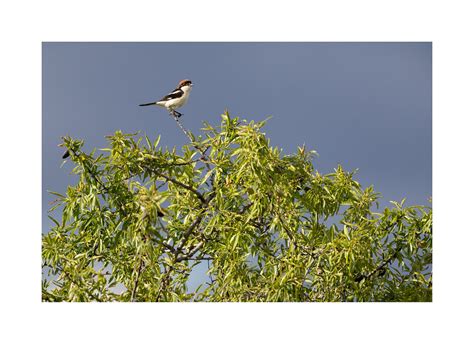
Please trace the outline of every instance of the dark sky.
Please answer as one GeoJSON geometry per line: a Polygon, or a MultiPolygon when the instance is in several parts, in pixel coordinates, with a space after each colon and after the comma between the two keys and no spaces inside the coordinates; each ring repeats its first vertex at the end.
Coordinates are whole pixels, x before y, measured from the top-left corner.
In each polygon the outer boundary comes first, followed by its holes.
{"type": "Polygon", "coordinates": [[[154,101],[172,90],[180,79],[192,79],[194,86],[188,103],[182,110],[184,126],[198,133],[203,121],[217,125],[225,108],[234,116],[257,121],[273,115],[264,130],[274,146],[279,146],[287,153],[294,153],[300,144],[321,154],[315,160],[315,166],[322,174],[330,172],[340,163],[346,170],[360,169],[355,178],[365,186],[372,184],[383,195],[382,204],[407,197],[407,203],[429,205],[432,187],[432,43],[43,43],[43,127],[42,131],[43,179],[43,233],[51,226],[45,214],[53,198],[45,190],[64,192],[67,185],[75,183],[76,178],[70,174],[71,162],[60,168],[63,149],[57,147],[63,135],[84,139],[87,151],[106,146],[105,136],[121,130],[127,133],[143,131],[153,139],[161,133],[161,145],[180,146],[187,140],[164,109],[137,107],[141,103],[154,101]]]}

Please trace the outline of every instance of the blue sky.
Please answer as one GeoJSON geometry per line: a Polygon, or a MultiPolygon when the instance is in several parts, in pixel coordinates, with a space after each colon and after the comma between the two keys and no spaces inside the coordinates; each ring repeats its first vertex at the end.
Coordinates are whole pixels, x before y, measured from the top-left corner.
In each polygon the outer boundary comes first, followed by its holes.
{"type": "Polygon", "coordinates": [[[142,131],[154,138],[161,133],[161,145],[178,147],[187,141],[171,117],[161,108],[137,107],[141,103],[154,101],[173,89],[180,79],[192,79],[194,86],[188,103],[182,110],[182,123],[196,134],[204,121],[218,125],[223,110],[228,109],[231,115],[251,120],[260,120],[272,116],[265,129],[272,145],[282,147],[285,153],[292,153],[302,144],[320,153],[314,162],[319,172],[328,173],[340,163],[346,170],[359,169],[356,179],[365,186],[372,184],[383,195],[382,204],[407,197],[407,203],[429,205],[428,199],[432,192],[432,43],[143,43],[43,43],[42,58],[42,122],[42,173],[43,233],[48,231],[47,209],[52,198],[46,191],[64,192],[67,185],[75,183],[76,178],[70,174],[71,162],[60,168],[63,149],[57,147],[63,135],[84,139],[87,149],[106,147],[105,137],[120,129],[128,133],[142,131]]]}
{"type": "MultiPolygon", "coordinates": [[[[427,204],[432,191],[432,118],[431,114],[432,54],[431,43],[43,43],[43,128],[42,132],[43,176],[43,212],[52,198],[46,193],[47,189],[61,192],[76,179],[69,174],[71,167],[69,163],[60,169],[62,149],[57,147],[61,136],[66,135],[84,139],[88,150],[107,145],[104,137],[119,129],[125,132],[145,131],[150,136],[162,135],[162,144],[171,146],[184,144],[186,140],[172,119],[161,108],[137,107],[140,103],[153,101],[170,91],[181,79],[190,78],[194,86],[188,105],[182,109],[184,125],[197,134],[204,120],[213,124],[220,123],[220,114],[227,108],[233,116],[258,120],[273,115],[265,130],[273,145],[281,147],[288,153],[295,152],[297,146],[304,144],[320,153],[314,164],[321,173],[327,173],[340,163],[347,170],[359,169],[357,179],[364,185],[374,184],[376,190],[382,193],[384,203],[406,197],[409,204],[427,204]]],[[[44,218],[42,230],[46,230],[50,223],[44,218]]]]}

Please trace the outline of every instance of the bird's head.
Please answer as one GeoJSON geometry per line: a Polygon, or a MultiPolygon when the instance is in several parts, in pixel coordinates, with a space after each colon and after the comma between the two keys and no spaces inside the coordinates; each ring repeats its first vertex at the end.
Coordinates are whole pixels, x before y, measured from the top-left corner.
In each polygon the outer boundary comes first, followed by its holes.
{"type": "Polygon", "coordinates": [[[181,80],[179,83],[178,88],[184,89],[184,90],[188,89],[190,90],[193,85],[191,81],[192,80],[184,79],[186,80],[181,80]]]}

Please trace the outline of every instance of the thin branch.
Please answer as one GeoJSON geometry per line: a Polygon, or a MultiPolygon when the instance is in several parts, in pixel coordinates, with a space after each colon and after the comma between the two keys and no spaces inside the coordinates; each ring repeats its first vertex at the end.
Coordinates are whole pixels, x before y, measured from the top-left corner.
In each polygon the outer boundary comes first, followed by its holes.
{"type": "MultiPolygon", "coordinates": [[[[160,241],[156,239],[153,239],[153,241],[157,242],[162,245],[173,253],[175,253],[175,247],[169,244],[163,239],[163,241],[160,241]]],[[[158,222],[164,232],[166,233],[167,237],[171,236],[170,235],[169,232],[162,222],[161,219],[158,219],[158,222]]]]}
{"type": "Polygon", "coordinates": [[[211,168],[209,164],[209,159],[205,153],[209,148],[209,147],[203,150],[203,149],[195,144],[193,143],[195,142],[191,134],[191,132],[184,128],[184,127],[176,116],[174,114],[172,115],[175,120],[177,124],[186,136],[190,141],[193,146],[201,153],[201,160],[204,160],[204,163],[208,170],[211,171],[211,168]]]}
{"type": "Polygon", "coordinates": [[[141,259],[139,268],[137,274],[137,275],[134,282],[134,287],[131,294],[131,302],[135,302],[136,292],[138,287],[139,279],[143,269],[144,263],[141,259]]]}
{"type": "Polygon", "coordinates": [[[302,285],[301,285],[304,289],[304,284],[306,280],[306,279],[310,273],[311,269],[313,268],[313,264],[318,260],[314,259],[313,259],[310,264],[307,268],[307,269],[304,276],[303,275],[302,285]]]}
{"type": "Polygon", "coordinates": [[[193,140],[190,132],[186,129],[184,127],[179,120],[179,118],[173,115],[173,117],[175,120],[177,124],[183,132],[190,140],[192,143],[193,141],[193,140]]]}
{"type": "Polygon", "coordinates": [[[175,252],[175,256],[177,257],[180,252],[181,252],[189,237],[193,232],[195,228],[199,225],[202,220],[204,216],[203,214],[200,214],[193,223],[184,234],[182,238],[180,243],[178,245],[175,252]]]}
{"type": "Polygon", "coordinates": [[[202,241],[198,243],[194,248],[189,251],[188,256],[190,257],[194,256],[197,251],[199,251],[199,250],[204,244],[204,242],[202,241]]]}
{"type": "Polygon", "coordinates": [[[239,215],[243,215],[253,204],[253,202],[249,202],[249,204],[243,206],[239,212],[238,213],[239,215]]]}
{"type": "Polygon", "coordinates": [[[197,160],[192,160],[185,162],[177,162],[167,163],[169,162],[160,163],[159,166],[167,167],[170,166],[182,166],[187,165],[198,162],[201,160],[199,159],[195,159],[197,160]]]}
{"type": "MultiPolygon", "coordinates": [[[[383,262],[376,268],[373,271],[366,275],[362,274],[357,276],[354,280],[357,282],[361,282],[363,280],[371,278],[372,276],[383,269],[392,259],[396,257],[403,247],[400,245],[389,258],[388,258],[383,262]]],[[[387,235],[391,234],[392,231],[395,226],[397,226],[398,222],[393,222],[385,228],[384,229],[387,233],[387,235]]]]}
{"type": "Polygon", "coordinates": [[[192,187],[179,181],[160,172],[147,166],[143,166],[145,168],[152,172],[156,175],[164,178],[168,181],[190,191],[195,194],[202,203],[206,203],[206,200],[202,194],[198,191],[192,187]]]}
{"type": "Polygon", "coordinates": [[[179,256],[176,257],[175,260],[176,263],[180,262],[184,260],[191,260],[191,259],[194,255],[204,244],[204,243],[205,242],[201,241],[192,249],[186,254],[179,256]]]}
{"type": "Polygon", "coordinates": [[[193,258],[186,258],[186,260],[197,261],[203,261],[201,260],[211,261],[215,259],[211,257],[210,257],[197,257],[193,258]]]}
{"type": "Polygon", "coordinates": [[[161,241],[156,238],[152,237],[149,239],[154,242],[161,245],[170,251],[170,252],[175,253],[175,250],[173,246],[164,241],[161,241]]]}
{"type": "Polygon", "coordinates": [[[391,263],[392,261],[398,254],[401,250],[403,246],[401,244],[393,253],[393,254],[384,261],[376,268],[373,271],[366,275],[361,274],[354,279],[356,282],[360,282],[363,280],[369,279],[370,278],[374,275],[379,272],[387,266],[387,264],[391,263]]]}
{"type": "MultiPolygon", "coordinates": [[[[61,270],[61,271],[68,280],[72,283],[76,285],[80,288],[83,286],[74,280],[74,279],[67,271],[63,270],[61,270]]],[[[95,300],[100,302],[101,300],[98,296],[93,294],[93,291],[86,290],[87,294],[95,300]]],[[[69,294],[68,292],[68,296],[69,298],[69,294]]]]}
{"type": "Polygon", "coordinates": [[[171,271],[175,268],[173,266],[169,266],[167,270],[165,270],[165,272],[161,280],[160,285],[156,299],[156,302],[160,301],[161,296],[165,289],[168,287],[171,275],[171,271]]]}

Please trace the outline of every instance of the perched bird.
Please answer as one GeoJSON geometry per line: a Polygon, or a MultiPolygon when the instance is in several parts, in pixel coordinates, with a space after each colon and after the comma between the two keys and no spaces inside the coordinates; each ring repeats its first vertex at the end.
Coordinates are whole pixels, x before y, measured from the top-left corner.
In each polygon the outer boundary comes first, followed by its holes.
{"type": "MultiPolygon", "coordinates": [[[[183,114],[175,110],[184,106],[188,99],[191,90],[193,85],[191,81],[186,79],[179,82],[178,87],[169,94],[164,97],[158,101],[149,103],[141,104],[138,106],[148,106],[155,105],[163,107],[167,109],[171,115],[179,118],[183,114]]],[[[68,149],[62,156],[63,160],[67,158],[71,155],[68,149]]]]}
{"type": "Polygon", "coordinates": [[[141,104],[138,106],[148,106],[155,105],[160,106],[166,108],[172,116],[179,117],[183,114],[175,110],[185,105],[187,101],[191,90],[193,85],[190,80],[181,80],[176,89],[158,101],[150,103],[141,104]]]}

